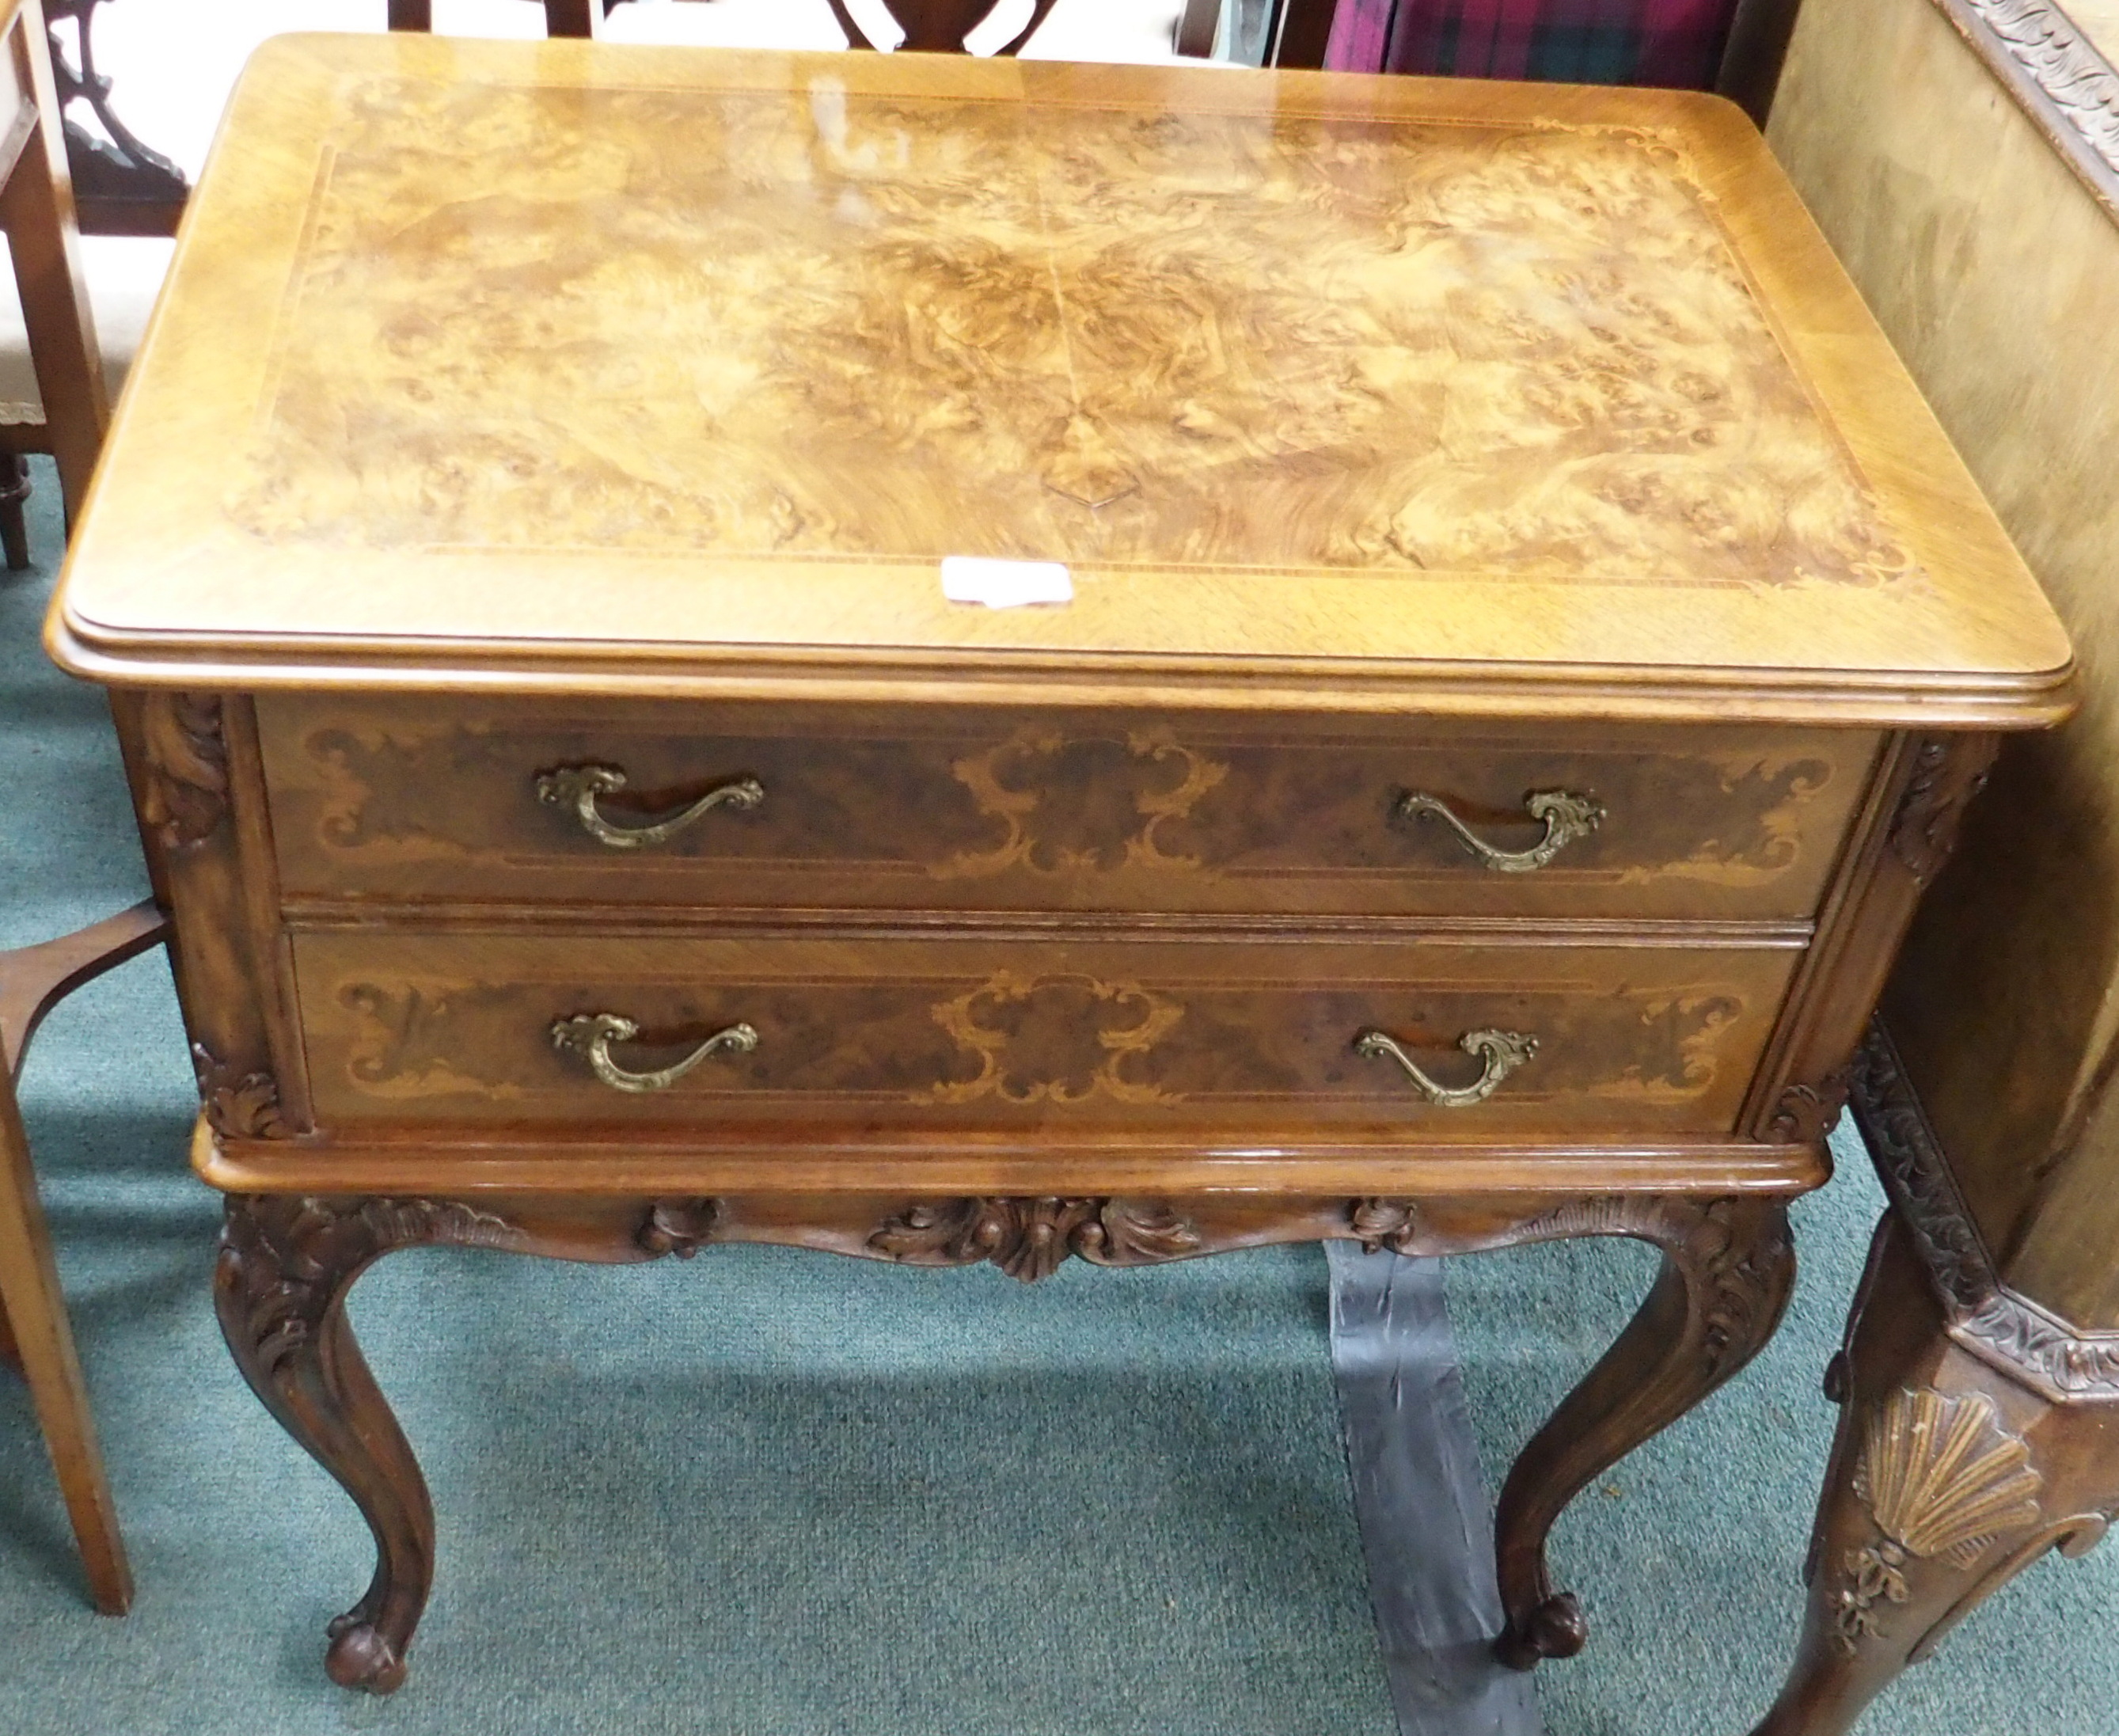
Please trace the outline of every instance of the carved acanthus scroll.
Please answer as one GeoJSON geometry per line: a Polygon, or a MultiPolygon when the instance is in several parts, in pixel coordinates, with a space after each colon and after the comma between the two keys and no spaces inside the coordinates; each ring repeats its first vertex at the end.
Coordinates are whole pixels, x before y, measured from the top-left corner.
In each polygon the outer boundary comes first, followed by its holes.
{"type": "Polygon", "coordinates": [[[2119,76],[2089,39],[2052,0],[1940,0],[1945,12],[2019,100],[2076,174],[2115,216],[2119,216],[2119,76]]]}
{"type": "Polygon", "coordinates": [[[227,815],[230,782],[226,742],[223,732],[222,702],[219,695],[157,692],[145,698],[140,713],[146,776],[141,806],[144,824],[163,847],[174,851],[195,847],[212,835],[227,815]]]}
{"type": "Polygon", "coordinates": [[[1050,1275],[1071,1256],[1105,1266],[1131,1266],[1180,1258],[1203,1251],[1199,1233],[1191,1223],[1164,1205],[1115,1199],[968,1198],[914,1205],[884,1223],[868,1238],[869,1250],[901,1263],[929,1265],[965,1265],[990,1261],[1022,1282],[1033,1282],[1050,1275]]]}
{"type": "Polygon", "coordinates": [[[242,1072],[217,1059],[203,1044],[194,1042],[192,1052],[204,1115],[210,1127],[224,1139],[272,1140],[293,1137],[296,1130],[283,1112],[277,1082],[268,1071],[242,1072]]]}
{"type": "Polygon", "coordinates": [[[504,1218],[461,1202],[415,1199],[260,1196],[231,1199],[219,1259],[216,1288],[224,1298],[224,1324],[237,1323],[230,1339],[248,1372],[271,1381],[294,1354],[313,1342],[326,1315],[360,1268],[391,1250],[429,1243],[512,1249],[526,1244],[522,1232],[504,1218]]]}
{"type": "Polygon", "coordinates": [[[1792,1083],[1783,1090],[1765,1131],[1769,1139],[1779,1143],[1814,1144],[1825,1138],[1836,1125],[1845,1106],[1851,1085],[1854,1064],[1850,1061],[1815,1083],[1792,1083]]]}
{"type": "Polygon", "coordinates": [[[1937,875],[1952,852],[1966,808],[1985,784],[1995,749],[1994,738],[1983,736],[1959,736],[1922,740],[1916,752],[1913,772],[1903,793],[1889,836],[1893,852],[1921,887],[1926,887],[1937,875]]]}

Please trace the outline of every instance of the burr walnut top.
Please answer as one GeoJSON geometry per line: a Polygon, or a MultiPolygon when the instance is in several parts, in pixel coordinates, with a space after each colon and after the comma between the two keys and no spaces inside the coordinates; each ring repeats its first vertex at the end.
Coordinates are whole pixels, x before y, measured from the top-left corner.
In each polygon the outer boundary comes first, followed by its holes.
{"type": "Polygon", "coordinates": [[[752,54],[383,38],[285,37],[260,52],[235,95],[84,517],[49,637],[63,663],[114,681],[474,685],[498,676],[547,690],[1069,698],[2034,724],[2061,710],[2069,650],[2042,596],[1756,136],[1727,104],[1672,94],[888,56],[752,54]],[[937,567],[949,555],[1066,563],[1073,601],[1000,612],[944,600],[937,567]]]}

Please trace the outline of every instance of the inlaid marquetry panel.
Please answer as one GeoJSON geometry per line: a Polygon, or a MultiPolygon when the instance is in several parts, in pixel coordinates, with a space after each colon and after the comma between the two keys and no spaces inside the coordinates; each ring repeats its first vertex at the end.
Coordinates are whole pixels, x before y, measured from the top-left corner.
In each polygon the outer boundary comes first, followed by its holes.
{"type": "Polygon", "coordinates": [[[960,553],[1115,562],[1495,571],[1684,583],[1873,583],[1910,564],[1781,350],[1675,141],[1639,129],[1423,126],[1330,116],[1058,111],[838,91],[480,89],[382,77],[351,92],[276,335],[281,360],[234,513],[262,535],[373,545],[549,546],[930,559],[960,553]]]}
{"type": "Polygon", "coordinates": [[[1796,957],[1792,952],[1340,944],[1003,943],[874,938],[718,940],[401,933],[300,935],[294,946],[317,1116],[326,1131],[364,1123],[808,1122],[823,1126],[1031,1126],[1057,1121],[1167,1129],[1217,1125],[1253,1130],[1390,1123],[1443,1141],[1541,1133],[1573,1142],[1613,1133],[1727,1133],[1796,957]],[[628,1093],[600,1081],[582,1055],[552,1040],[555,1023],[607,1012],[632,1022],[640,1034],[608,1051],[633,1075],[670,1066],[716,1034],[744,1024],[756,1041],[711,1055],[667,1089],[628,1093]],[[1391,1059],[1356,1051],[1367,1031],[1384,1032],[1441,1086],[1462,1089],[1481,1078],[1482,1061],[1462,1045],[1468,1033],[1496,1029],[1534,1038],[1536,1052],[1505,1073],[1485,1102],[1453,1110],[1428,1102],[1391,1059]]]}
{"type": "Polygon", "coordinates": [[[1862,731],[1607,728],[1592,743],[1551,728],[1303,719],[1227,720],[1208,715],[688,707],[677,711],[428,704],[267,696],[260,703],[283,876],[290,894],[771,907],[1135,909],[1237,912],[1522,914],[1801,918],[1812,912],[1868,776],[1876,738],[1862,731]],[[737,780],[756,779],[762,801],[717,807],[651,847],[613,848],[584,827],[573,805],[539,800],[538,776],[591,764],[623,770],[627,787],[598,799],[596,812],[622,827],[651,824],[737,780]],[[1508,852],[1534,848],[1548,830],[1526,805],[1537,792],[1572,792],[1595,801],[1604,817],[1531,871],[1496,872],[1439,819],[1403,815],[1403,797],[1417,789],[1442,801],[1482,841],[1508,852]]]}
{"type": "Polygon", "coordinates": [[[383,684],[672,697],[1097,703],[1115,679],[1142,704],[1855,723],[2041,722],[2057,715],[2068,652],[2024,572],[1755,135],[1733,110],[1689,93],[1604,92],[891,56],[741,55],[415,39],[281,38],[262,51],[232,100],[231,135],[272,142],[218,154],[192,205],[184,256],[104,457],[104,503],[75,542],[52,643],[70,666],[118,679],[188,680],[202,649],[275,685],[294,667],[383,684]],[[995,612],[944,596],[936,562],[955,554],[1064,562],[1075,579],[1065,605],[995,612]]]}

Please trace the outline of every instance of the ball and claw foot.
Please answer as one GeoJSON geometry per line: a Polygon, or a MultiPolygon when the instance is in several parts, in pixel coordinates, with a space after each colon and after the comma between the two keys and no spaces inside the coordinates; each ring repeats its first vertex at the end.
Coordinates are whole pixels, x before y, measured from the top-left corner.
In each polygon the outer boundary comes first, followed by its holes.
{"type": "Polygon", "coordinates": [[[332,1681],[343,1687],[360,1689],[380,1696],[394,1692],[405,1682],[407,1664],[397,1650],[358,1609],[336,1618],[327,1627],[331,1642],[327,1653],[326,1670],[332,1681]]]}
{"type": "Polygon", "coordinates": [[[1587,1638],[1587,1625],[1577,1598],[1570,1592],[1554,1595],[1532,1610],[1526,1621],[1509,1625],[1494,1641],[1496,1657],[1507,1668],[1527,1672],[1543,1659],[1572,1657],[1582,1650],[1587,1638]]]}

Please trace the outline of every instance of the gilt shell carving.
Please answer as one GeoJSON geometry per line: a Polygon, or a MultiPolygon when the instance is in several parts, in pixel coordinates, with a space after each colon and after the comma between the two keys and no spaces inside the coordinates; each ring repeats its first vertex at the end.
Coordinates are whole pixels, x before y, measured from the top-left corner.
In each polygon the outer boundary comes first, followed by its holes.
{"type": "Polygon", "coordinates": [[[1885,1537],[1912,1555],[1964,1569],[2001,1534],[2035,1523],[2042,1480],[2024,1441],[2003,1428],[1991,1397],[1978,1392],[1954,1396],[1926,1389],[1894,1392],[1868,1419],[1854,1485],[1885,1537]]]}

